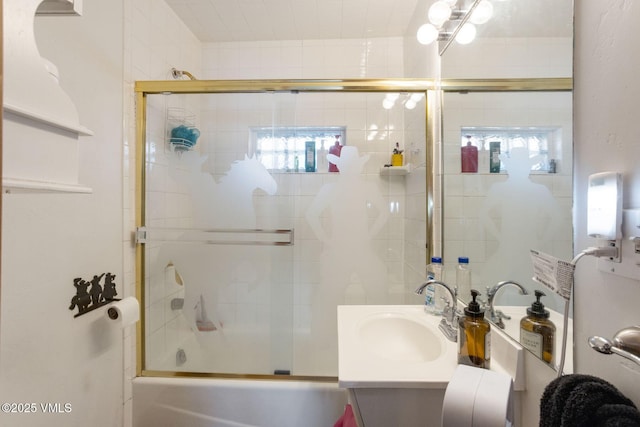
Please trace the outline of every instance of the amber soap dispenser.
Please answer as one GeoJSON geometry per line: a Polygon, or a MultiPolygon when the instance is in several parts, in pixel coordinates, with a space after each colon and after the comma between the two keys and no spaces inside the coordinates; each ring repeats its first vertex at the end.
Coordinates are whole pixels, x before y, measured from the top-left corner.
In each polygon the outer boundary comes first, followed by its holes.
{"type": "Polygon", "coordinates": [[[523,317],[520,322],[520,343],[538,357],[547,363],[552,364],[554,353],[554,344],[556,327],[549,319],[550,313],[539,299],[546,294],[539,290],[535,290],[536,301],[533,302],[530,308],[527,308],[527,316],[523,317]]]}
{"type": "Polygon", "coordinates": [[[484,316],[484,311],[476,300],[479,294],[477,290],[471,289],[472,300],[464,310],[464,315],[460,317],[458,324],[458,363],[488,369],[490,368],[490,325],[484,316]]]}

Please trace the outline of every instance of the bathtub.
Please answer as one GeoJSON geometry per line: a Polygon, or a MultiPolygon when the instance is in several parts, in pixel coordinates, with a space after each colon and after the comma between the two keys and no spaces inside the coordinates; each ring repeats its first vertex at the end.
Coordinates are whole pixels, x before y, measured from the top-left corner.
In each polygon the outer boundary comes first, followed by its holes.
{"type": "Polygon", "coordinates": [[[331,427],[342,414],[347,401],[347,391],[338,387],[337,383],[288,380],[271,380],[196,378],[172,378],[140,377],[133,380],[133,427],[140,427],[307,427],[331,427]]]}

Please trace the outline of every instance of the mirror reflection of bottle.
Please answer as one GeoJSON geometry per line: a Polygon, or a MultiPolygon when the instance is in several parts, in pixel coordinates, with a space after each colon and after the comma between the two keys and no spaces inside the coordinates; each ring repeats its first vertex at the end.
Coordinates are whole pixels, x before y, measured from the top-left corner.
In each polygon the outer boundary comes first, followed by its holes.
{"type": "Polygon", "coordinates": [[[522,346],[526,348],[539,358],[550,364],[553,362],[554,354],[555,333],[556,329],[554,323],[549,320],[550,313],[540,301],[541,297],[546,295],[541,290],[535,290],[536,301],[533,302],[530,308],[527,308],[527,316],[523,317],[520,322],[520,342],[522,346]]]}
{"type": "MultiPolygon", "coordinates": [[[[442,303],[438,302],[440,294],[437,290],[441,287],[434,285],[428,285],[425,290],[425,304],[424,308],[427,313],[438,315],[442,313],[442,303]]],[[[427,280],[435,280],[442,281],[442,276],[443,266],[441,257],[432,257],[431,262],[427,267],[427,280]]]]}
{"type": "Polygon", "coordinates": [[[489,169],[490,173],[500,173],[501,166],[500,153],[500,141],[491,141],[489,151],[490,149],[490,159],[489,157],[490,164],[489,169]]]}
{"type": "Polygon", "coordinates": [[[321,142],[321,147],[318,149],[317,154],[317,171],[322,171],[324,172],[328,170],[328,164],[327,155],[328,151],[325,147],[325,142],[324,138],[321,142]]]}
{"type": "Polygon", "coordinates": [[[461,147],[461,173],[474,173],[478,172],[478,148],[471,143],[471,136],[467,135],[467,141],[466,145],[461,147]]]}
{"type": "Polygon", "coordinates": [[[471,271],[469,265],[469,257],[458,257],[458,265],[456,269],[456,286],[458,290],[458,294],[463,295],[468,295],[471,289],[471,271]]]}

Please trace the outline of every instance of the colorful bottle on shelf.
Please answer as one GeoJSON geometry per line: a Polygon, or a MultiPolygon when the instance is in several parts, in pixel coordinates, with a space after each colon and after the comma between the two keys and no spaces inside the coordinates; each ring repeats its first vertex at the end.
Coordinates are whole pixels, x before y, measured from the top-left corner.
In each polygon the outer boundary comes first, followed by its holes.
{"type": "Polygon", "coordinates": [[[316,148],[315,141],[305,141],[305,172],[316,172],[316,148]]]}
{"type": "Polygon", "coordinates": [[[391,165],[395,167],[403,166],[404,165],[403,152],[405,150],[401,150],[398,142],[396,142],[395,147],[393,151],[391,161],[391,165]]]}
{"type": "MultiPolygon", "coordinates": [[[[341,152],[342,146],[339,139],[341,135],[336,135],[335,137],[336,139],[334,143],[334,145],[329,148],[329,153],[339,157],[341,152]]],[[[330,162],[329,163],[328,171],[331,172],[339,172],[338,166],[330,162]]]]}

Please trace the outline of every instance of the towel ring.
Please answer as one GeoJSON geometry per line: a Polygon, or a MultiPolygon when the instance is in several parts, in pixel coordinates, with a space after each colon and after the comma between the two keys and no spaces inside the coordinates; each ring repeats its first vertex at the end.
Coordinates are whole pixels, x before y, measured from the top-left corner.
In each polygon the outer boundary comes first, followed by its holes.
{"type": "Polygon", "coordinates": [[[612,341],[599,336],[593,336],[588,339],[589,345],[595,350],[604,354],[616,354],[626,358],[640,365],[640,326],[634,326],[625,328],[617,332],[612,341]]]}

